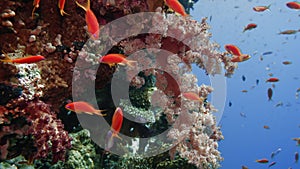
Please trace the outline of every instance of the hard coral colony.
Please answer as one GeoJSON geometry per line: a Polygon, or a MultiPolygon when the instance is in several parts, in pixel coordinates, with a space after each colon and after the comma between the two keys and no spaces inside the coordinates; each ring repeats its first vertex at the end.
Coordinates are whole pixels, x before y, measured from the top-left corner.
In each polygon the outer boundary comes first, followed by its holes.
{"type": "MultiPolygon", "coordinates": [[[[34,0],[32,9],[32,2],[3,0],[0,4],[1,20],[12,24],[0,26],[1,47],[2,51],[11,51],[6,55],[13,59],[3,58],[0,64],[0,121],[1,159],[0,168],[11,159],[21,157],[26,160],[27,164],[46,168],[50,165],[60,165],[59,161],[65,161],[64,166],[69,165],[73,150],[82,145],[71,145],[71,138],[69,133],[80,133],[77,119],[70,118],[73,114],[69,110],[79,113],[83,116],[100,115],[95,117],[112,121],[110,131],[96,131],[110,134],[110,140],[119,133],[128,134],[129,122],[125,118],[125,114],[140,114],[128,110],[151,112],[147,106],[143,105],[139,107],[123,105],[123,109],[117,108],[114,115],[108,111],[107,116],[103,117],[102,110],[98,110],[92,107],[87,103],[82,107],[83,102],[74,102],[66,104],[65,101],[71,98],[72,80],[84,79],[96,81],[96,93],[110,83],[113,74],[118,71],[121,67],[100,66],[98,70],[87,67],[88,63],[95,63],[120,64],[120,62],[105,62],[93,54],[81,49],[88,37],[83,28],[86,24],[89,33],[93,40],[88,43],[100,48],[107,43],[115,44],[112,50],[122,54],[122,62],[128,65],[125,69],[128,77],[137,76],[139,68],[150,67],[155,64],[165,68],[168,73],[151,68],[144,72],[144,77],[135,78],[130,84],[132,90],[142,89],[148,91],[154,87],[159,90],[145,93],[141,96],[133,95],[132,97],[142,98],[146,102],[152,99],[154,104],[164,107],[156,116],[154,121],[159,121],[164,126],[173,125],[173,129],[168,132],[168,138],[177,143],[162,160],[170,160],[182,159],[199,168],[218,168],[222,159],[218,150],[218,142],[223,136],[212,113],[216,109],[206,99],[213,90],[212,87],[204,85],[198,86],[196,77],[192,73],[191,66],[194,62],[200,68],[213,75],[221,72],[221,62],[226,70],[226,76],[231,76],[237,66],[227,54],[218,52],[219,45],[210,42],[211,35],[208,31],[209,27],[205,19],[198,23],[187,16],[181,4],[177,1],[157,1],[157,5],[148,0],[116,1],[87,1],[86,7],[81,5],[84,1],[77,2],[60,0],[56,2],[34,0]],[[104,24],[129,14],[150,11],[156,11],[150,23],[143,14],[134,20],[127,20],[127,24],[142,25],[139,29],[130,30],[114,27],[108,30],[103,29],[107,35],[125,31],[137,32],[137,36],[124,39],[118,43],[111,42],[108,37],[102,37],[102,28],[100,32],[99,24],[104,24]],[[167,50],[174,54],[161,59],[152,59],[161,54],[152,48],[167,50]],[[145,48],[151,57],[132,55],[135,61],[124,58],[145,48]],[[182,15],[166,14],[163,10],[165,4],[182,15]],[[85,20],[77,13],[76,5],[86,10],[85,20]],[[143,28],[148,28],[149,33],[139,35],[143,28]],[[7,9],[14,11],[15,15],[7,16],[7,9]],[[23,57],[24,53],[32,53],[33,56],[23,57]],[[192,96],[196,95],[198,102],[193,101],[192,96]],[[181,91],[186,99],[180,99],[181,91]],[[64,9],[68,10],[68,15],[64,15],[64,9]],[[106,42],[97,39],[106,38],[106,42]],[[176,87],[176,83],[180,84],[180,89],[176,87]],[[22,11],[29,8],[33,11],[22,11]],[[74,103],[81,103],[73,107],[74,103]]],[[[93,166],[98,167],[112,166],[114,162],[106,162],[110,157],[105,155],[95,156],[93,166]],[[100,157],[106,164],[97,162],[100,157]]],[[[133,128],[140,126],[149,133],[160,130],[153,124],[152,128],[148,128],[146,124],[134,124],[133,128]]],[[[107,111],[115,106],[110,106],[110,101],[104,102],[98,101],[107,111]]],[[[100,147],[93,145],[90,151],[106,153],[100,147]]],[[[121,140],[118,145],[111,142],[108,147],[126,146],[121,140]]],[[[86,86],[80,85],[76,90],[84,93],[86,86]]],[[[145,133],[139,132],[135,136],[141,136],[145,133]]],[[[22,161],[13,165],[22,165],[22,161]]],[[[153,165],[159,166],[162,162],[153,165]]],[[[109,54],[105,53],[102,58],[109,54]]],[[[241,61],[247,60],[243,57],[241,61]]]]}

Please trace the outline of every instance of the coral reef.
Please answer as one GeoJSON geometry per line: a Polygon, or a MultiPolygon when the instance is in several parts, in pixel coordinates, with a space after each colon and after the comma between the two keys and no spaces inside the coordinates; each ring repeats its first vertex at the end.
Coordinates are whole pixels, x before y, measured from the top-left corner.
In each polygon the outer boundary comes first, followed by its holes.
{"type": "MultiPolygon", "coordinates": [[[[20,58],[28,54],[45,56],[46,60],[32,64],[17,64],[0,62],[0,155],[1,161],[6,160],[7,164],[0,164],[12,167],[22,167],[12,163],[26,160],[37,167],[66,168],[96,168],[100,166],[106,167],[137,168],[187,168],[191,167],[206,168],[218,168],[222,158],[218,149],[218,143],[223,137],[212,114],[215,109],[209,102],[197,103],[181,98],[181,92],[194,92],[206,99],[213,89],[207,85],[198,86],[196,77],[192,74],[192,64],[196,64],[200,69],[204,69],[207,74],[214,75],[220,73],[224,64],[225,76],[230,77],[237,66],[226,54],[218,51],[219,45],[210,41],[209,26],[204,18],[200,24],[189,17],[183,18],[175,14],[165,5],[163,0],[105,0],[91,1],[91,7],[102,27],[99,40],[85,41],[90,38],[85,29],[84,11],[78,8],[74,1],[66,1],[65,10],[69,15],[61,17],[57,4],[50,1],[41,1],[31,18],[32,1],[23,1],[1,0],[0,5],[0,49],[12,58],[20,58]],[[174,145],[169,152],[148,158],[138,157],[134,159],[133,154],[154,152],[158,149],[163,149],[169,145],[159,141],[142,142],[135,152],[129,152],[123,157],[116,157],[108,153],[91,143],[91,139],[87,130],[79,131],[78,120],[64,115],[68,113],[62,107],[71,97],[77,94],[89,95],[85,83],[91,81],[95,84],[98,106],[110,109],[115,107],[112,100],[109,85],[118,72],[127,74],[120,79],[129,83],[129,99],[118,101],[125,113],[134,118],[138,123],[125,119],[121,132],[126,135],[139,138],[146,138],[165,131],[171,126],[168,136],[174,145]],[[102,63],[98,68],[100,57],[107,53],[122,53],[137,61],[137,65],[133,68],[116,66],[111,67],[102,63]],[[119,18],[140,12],[155,12],[149,19],[145,13],[108,28],[104,26],[119,18]],[[120,33],[132,36],[117,40],[113,35],[120,33]],[[147,150],[146,145],[155,145],[147,150]],[[105,46],[112,46],[106,51],[105,46]],[[100,157],[105,164],[99,162],[100,157]],[[95,52],[88,50],[95,48],[95,52]]],[[[181,0],[187,12],[197,0],[193,1],[181,0]]],[[[133,150],[135,145],[124,141],[122,145],[133,150]]],[[[111,123],[112,113],[109,113],[104,119],[111,123]]],[[[79,4],[84,4],[85,0],[78,0],[79,4]]],[[[91,133],[100,130],[96,127],[91,133]]]]}
{"type": "Polygon", "coordinates": [[[63,130],[63,125],[60,120],[56,119],[56,114],[50,110],[49,106],[41,101],[32,101],[30,102],[23,102],[21,106],[8,108],[1,106],[1,121],[3,122],[1,125],[1,142],[5,144],[3,144],[1,150],[1,159],[8,159],[17,155],[22,154],[27,160],[31,161],[35,159],[48,157],[50,152],[52,158],[52,162],[56,162],[59,160],[64,160],[65,158],[66,149],[70,148],[71,144],[70,143],[71,140],[67,132],[63,130]],[[14,149],[14,151],[7,151],[10,149],[14,149]]]}

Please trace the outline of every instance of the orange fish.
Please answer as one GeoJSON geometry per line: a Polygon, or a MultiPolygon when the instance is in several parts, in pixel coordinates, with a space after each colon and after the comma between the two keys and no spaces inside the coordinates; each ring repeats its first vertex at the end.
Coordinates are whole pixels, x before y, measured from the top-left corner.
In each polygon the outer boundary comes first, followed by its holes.
{"type": "Polygon", "coordinates": [[[267,6],[257,6],[253,7],[253,10],[257,12],[262,12],[269,9],[271,5],[271,4],[267,6]]]}
{"type": "Polygon", "coordinates": [[[86,113],[91,115],[95,115],[104,116],[106,115],[101,113],[106,110],[98,110],[93,107],[93,106],[86,102],[82,101],[77,101],[79,102],[72,102],[65,105],[65,108],[68,110],[75,112],[79,114],[82,113],[86,113]]]}
{"type": "Polygon", "coordinates": [[[295,9],[299,10],[300,8],[300,2],[294,1],[292,2],[288,2],[286,3],[287,7],[292,8],[290,9],[295,9]]]}
{"type": "Polygon", "coordinates": [[[235,56],[230,60],[233,62],[243,62],[251,58],[251,56],[247,54],[243,54],[239,56],[235,56]]]}
{"type": "Polygon", "coordinates": [[[281,34],[288,35],[295,34],[300,31],[298,30],[286,30],[281,32],[277,33],[279,34],[281,34]]]}
{"type": "Polygon", "coordinates": [[[246,93],[249,91],[247,90],[243,90],[240,92],[246,93]]]}
{"type": "Polygon", "coordinates": [[[262,159],[255,160],[257,161],[255,162],[262,163],[268,163],[269,162],[268,159],[264,158],[262,159]]]}
{"type": "Polygon", "coordinates": [[[91,35],[93,39],[98,39],[99,37],[99,24],[97,19],[95,15],[91,9],[90,8],[90,0],[88,0],[86,5],[84,6],[80,4],[76,1],[75,1],[77,5],[86,11],[85,17],[87,26],[88,27],[88,31],[91,35]]]}
{"type": "Polygon", "coordinates": [[[270,129],[270,127],[266,125],[262,126],[265,128],[263,129],[270,129]]]}
{"type": "Polygon", "coordinates": [[[133,63],[136,63],[136,61],[131,60],[127,60],[125,55],[121,54],[108,54],[104,56],[102,56],[99,60],[99,62],[107,64],[110,66],[112,66],[116,64],[124,65],[125,64],[131,67],[133,67],[133,63]]]}
{"type": "Polygon", "coordinates": [[[33,3],[34,9],[33,7],[32,14],[32,18],[34,13],[34,12],[38,7],[39,9],[39,6],[40,0],[34,0],[33,3]]]}
{"type": "Polygon", "coordinates": [[[299,147],[300,143],[300,137],[298,138],[291,138],[295,141],[297,141],[297,144],[299,147]]]}
{"type": "Polygon", "coordinates": [[[118,134],[122,126],[123,120],[123,113],[121,109],[122,108],[117,107],[114,113],[112,120],[111,130],[109,130],[106,136],[106,139],[105,150],[107,150],[107,151],[113,146],[114,142],[114,137],[116,137],[122,140],[122,139],[118,134]]]}
{"type": "Polygon", "coordinates": [[[177,0],[165,0],[166,5],[173,10],[181,15],[185,17],[189,15],[185,12],[184,6],[177,0]]]}
{"type": "Polygon", "coordinates": [[[228,45],[224,45],[226,46],[224,47],[226,51],[233,55],[239,56],[243,55],[242,54],[240,50],[237,46],[230,44],[226,44],[228,45]]]}
{"type": "Polygon", "coordinates": [[[245,32],[245,31],[253,29],[257,27],[257,24],[253,23],[248,24],[244,29],[243,32],[245,32]]]}
{"type": "Polygon", "coordinates": [[[275,77],[272,77],[268,79],[267,78],[266,82],[278,82],[279,80],[279,79],[275,77]]]}
{"type": "Polygon", "coordinates": [[[290,61],[284,61],[282,62],[284,65],[288,65],[293,63],[290,61]]]}
{"type": "Polygon", "coordinates": [[[20,58],[12,59],[6,54],[5,55],[5,59],[1,60],[0,61],[5,62],[15,63],[20,64],[26,64],[35,63],[41,61],[45,59],[45,57],[40,55],[30,56],[28,56],[20,58]]]}
{"type": "Polygon", "coordinates": [[[65,1],[67,0],[59,0],[58,5],[58,6],[60,9],[60,13],[63,17],[64,14],[70,15],[68,14],[64,11],[65,1]]]}
{"type": "Polygon", "coordinates": [[[199,96],[199,95],[193,92],[186,92],[181,94],[183,95],[181,96],[185,97],[185,98],[190,100],[203,102],[204,99],[200,97],[199,96]]]}

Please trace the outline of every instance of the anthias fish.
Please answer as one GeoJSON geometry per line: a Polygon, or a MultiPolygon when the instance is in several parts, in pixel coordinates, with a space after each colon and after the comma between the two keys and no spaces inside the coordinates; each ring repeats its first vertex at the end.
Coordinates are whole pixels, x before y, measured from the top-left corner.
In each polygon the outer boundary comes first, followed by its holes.
{"type": "Polygon", "coordinates": [[[239,56],[243,55],[242,54],[239,48],[236,46],[232,44],[228,44],[224,46],[225,50],[231,54],[234,55],[239,56]]]}
{"type": "Polygon", "coordinates": [[[45,59],[45,57],[41,55],[29,56],[24,57],[20,58],[12,59],[7,55],[5,53],[5,59],[1,60],[0,61],[5,62],[7,62],[19,64],[26,64],[35,63],[41,61],[45,59]]]}
{"type": "Polygon", "coordinates": [[[36,9],[40,7],[39,6],[40,0],[34,0],[33,3],[34,9],[33,7],[32,14],[32,18],[33,16],[33,15],[36,9]]]}
{"type": "Polygon", "coordinates": [[[92,105],[84,101],[78,101],[76,102],[72,102],[65,105],[65,108],[68,110],[75,112],[79,114],[82,113],[86,113],[91,115],[95,115],[104,116],[106,115],[101,113],[106,110],[99,110],[95,109],[92,105]]]}
{"type": "Polygon", "coordinates": [[[297,30],[287,30],[280,32],[277,34],[281,34],[288,35],[295,34],[299,31],[297,30]]]}
{"type": "Polygon", "coordinates": [[[193,92],[184,92],[186,93],[182,93],[182,96],[186,98],[187,99],[194,101],[198,101],[202,102],[203,100],[203,98],[199,97],[199,95],[193,92]]]}
{"type": "Polygon", "coordinates": [[[184,6],[177,0],[165,0],[166,5],[177,13],[178,13],[183,16],[185,17],[189,15],[185,12],[184,6]]]}
{"type": "Polygon", "coordinates": [[[267,6],[257,6],[253,7],[253,10],[257,12],[262,12],[269,9],[271,5],[271,4],[267,6]]]}
{"type": "Polygon", "coordinates": [[[273,92],[272,88],[268,88],[267,94],[268,96],[268,100],[271,101],[272,100],[273,92]]]}
{"type": "Polygon", "coordinates": [[[277,163],[274,161],[270,163],[268,167],[269,167],[273,166],[277,163]]]}
{"type": "Polygon", "coordinates": [[[67,0],[59,0],[58,5],[58,6],[60,10],[60,14],[63,16],[65,14],[69,15],[64,11],[65,1],[67,0]]]}
{"type": "Polygon", "coordinates": [[[267,78],[266,82],[278,82],[279,80],[279,79],[275,77],[272,77],[268,79],[267,78]]]}
{"type": "Polygon", "coordinates": [[[121,108],[117,107],[114,113],[112,120],[111,130],[109,130],[106,136],[106,139],[105,150],[107,150],[107,151],[113,146],[114,142],[114,137],[118,137],[116,138],[123,139],[118,135],[122,126],[123,122],[123,112],[121,108]]]}
{"type": "Polygon", "coordinates": [[[99,24],[97,19],[95,15],[91,9],[90,8],[90,0],[88,0],[86,5],[84,6],[80,4],[76,1],[75,1],[77,5],[86,11],[85,17],[87,26],[88,27],[88,31],[91,35],[93,39],[98,39],[99,37],[99,24]]]}
{"type": "Polygon", "coordinates": [[[282,62],[284,65],[288,65],[293,63],[290,61],[284,61],[282,62]]]}
{"type": "Polygon", "coordinates": [[[243,169],[248,169],[248,167],[243,165],[242,168],[243,169]]]}
{"type": "Polygon", "coordinates": [[[257,161],[255,162],[262,163],[268,163],[270,161],[268,159],[264,158],[262,159],[255,160],[257,161]]]}
{"type": "Polygon", "coordinates": [[[251,56],[247,54],[243,54],[239,56],[235,56],[234,54],[234,57],[230,60],[233,62],[243,62],[251,58],[251,56]]]}
{"type": "Polygon", "coordinates": [[[116,64],[120,64],[123,65],[125,64],[131,67],[133,67],[133,63],[137,63],[135,62],[137,61],[127,60],[125,55],[121,54],[108,54],[104,56],[102,56],[99,60],[99,62],[107,64],[110,66],[112,66],[116,64]]]}
{"type": "Polygon", "coordinates": [[[299,10],[300,8],[300,2],[294,1],[292,2],[288,2],[287,1],[286,6],[292,9],[294,9],[299,10]]]}
{"type": "Polygon", "coordinates": [[[245,31],[253,29],[257,27],[257,24],[253,23],[248,24],[244,29],[243,32],[245,32],[245,31]]]}

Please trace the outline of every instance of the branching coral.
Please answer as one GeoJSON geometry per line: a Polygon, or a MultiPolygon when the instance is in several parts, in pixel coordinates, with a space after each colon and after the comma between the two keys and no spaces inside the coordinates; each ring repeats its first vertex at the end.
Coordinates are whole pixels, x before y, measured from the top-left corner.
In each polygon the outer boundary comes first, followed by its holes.
{"type": "MultiPolygon", "coordinates": [[[[20,139],[29,138],[25,136],[32,136],[34,144],[31,148],[30,145],[18,145],[21,146],[25,146],[24,149],[18,147],[17,154],[23,154],[28,160],[47,157],[51,151],[51,153],[53,162],[55,163],[59,160],[65,160],[65,153],[68,148],[70,148],[70,139],[67,132],[63,130],[63,125],[60,120],[56,119],[56,114],[52,111],[51,111],[49,106],[41,101],[32,101],[27,103],[23,102],[19,107],[10,108],[0,107],[1,111],[2,118],[1,131],[1,142],[6,142],[7,146],[1,148],[1,152],[5,152],[5,150],[12,147],[11,141],[14,139],[20,139]],[[25,151],[26,148],[30,150],[25,151]]],[[[3,156],[3,160],[7,158],[7,156],[3,156]]]]}

